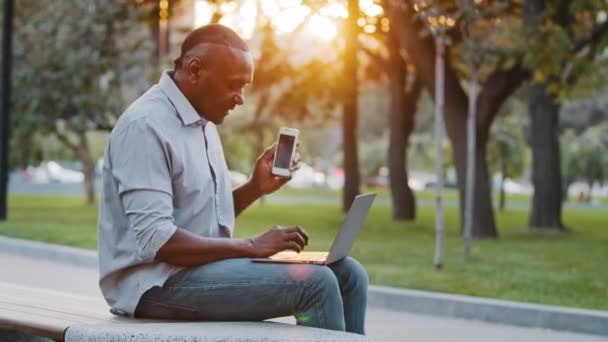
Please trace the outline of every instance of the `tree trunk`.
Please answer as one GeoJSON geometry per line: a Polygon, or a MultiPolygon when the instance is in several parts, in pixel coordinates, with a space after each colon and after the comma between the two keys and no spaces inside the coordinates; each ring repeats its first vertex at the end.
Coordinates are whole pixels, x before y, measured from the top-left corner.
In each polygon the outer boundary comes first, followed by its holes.
{"type": "Polygon", "coordinates": [[[86,200],[86,204],[91,205],[95,203],[95,195],[94,180],[95,164],[91,156],[88,141],[86,136],[86,132],[78,132],[78,137],[79,143],[77,152],[79,157],[82,164],[82,171],[84,175],[85,196],[86,200]]]}
{"type": "MultiPolygon", "coordinates": [[[[561,217],[562,205],[562,183],[559,142],[559,105],[553,95],[548,92],[545,85],[538,85],[532,84],[529,88],[528,96],[530,121],[530,142],[532,153],[532,179],[534,190],[529,221],[530,228],[548,230],[559,230],[563,229],[561,217]]],[[[523,13],[524,23],[528,30],[536,30],[541,23],[542,14],[545,10],[545,0],[525,0],[523,13]]]]}
{"type": "Polygon", "coordinates": [[[506,177],[503,175],[501,178],[500,188],[499,193],[499,207],[500,211],[504,211],[506,207],[506,195],[504,186],[506,177]]]}
{"type": "MultiPolygon", "coordinates": [[[[475,140],[475,173],[474,177],[475,187],[473,199],[475,203],[472,224],[473,228],[472,233],[473,238],[496,238],[498,234],[496,228],[490,188],[489,172],[486,157],[487,144],[490,126],[488,123],[483,123],[483,119],[489,115],[488,113],[498,106],[492,97],[484,94],[488,93],[487,84],[478,99],[478,110],[480,123],[477,127],[477,136],[475,140]]],[[[467,160],[467,140],[466,121],[468,102],[467,98],[459,84],[458,80],[453,72],[446,72],[446,98],[445,115],[446,129],[452,144],[453,159],[455,165],[459,190],[461,233],[463,232],[465,199],[467,160]]]]}
{"type": "Polygon", "coordinates": [[[562,182],[559,139],[559,105],[554,98],[543,85],[531,85],[529,91],[530,135],[530,139],[532,154],[532,177],[534,192],[529,222],[530,228],[548,230],[563,230],[561,212],[562,214],[562,182]]]}
{"type": "MultiPolygon", "coordinates": [[[[482,139],[482,134],[478,133],[475,152],[475,184],[474,199],[475,203],[473,215],[472,234],[473,238],[495,238],[499,236],[496,229],[492,203],[489,173],[488,165],[486,160],[487,138],[482,139]]],[[[459,198],[461,204],[465,202],[465,192],[461,190],[466,186],[466,134],[463,127],[463,131],[459,132],[453,132],[452,140],[454,149],[454,157],[459,187],[459,198]]],[[[461,224],[464,216],[463,213],[464,206],[460,205],[461,224]]],[[[461,126],[465,126],[464,122],[461,126]]]]}
{"type": "Polygon", "coordinates": [[[506,178],[507,168],[506,155],[505,157],[506,152],[506,148],[501,146],[500,149],[501,153],[500,157],[501,173],[501,179],[499,189],[499,209],[504,212],[506,205],[505,182],[506,178]]]}
{"type": "Polygon", "coordinates": [[[410,90],[406,92],[406,82],[407,72],[405,62],[400,56],[398,40],[391,35],[389,46],[390,54],[388,64],[389,85],[390,97],[388,162],[393,215],[394,220],[414,220],[416,216],[416,204],[414,194],[408,183],[407,164],[407,150],[409,138],[414,126],[414,118],[416,111],[416,105],[421,89],[420,83],[416,79],[410,90]]]}
{"type": "Polygon", "coordinates": [[[358,79],[357,75],[358,65],[357,55],[358,49],[358,32],[357,19],[359,16],[359,5],[358,0],[349,0],[348,5],[347,34],[344,52],[344,57],[345,97],[343,105],[343,148],[344,170],[344,181],[342,209],[346,212],[350,207],[354,197],[358,195],[360,191],[360,180],[358,160],[357,131],[358,109],[358,79]]]}

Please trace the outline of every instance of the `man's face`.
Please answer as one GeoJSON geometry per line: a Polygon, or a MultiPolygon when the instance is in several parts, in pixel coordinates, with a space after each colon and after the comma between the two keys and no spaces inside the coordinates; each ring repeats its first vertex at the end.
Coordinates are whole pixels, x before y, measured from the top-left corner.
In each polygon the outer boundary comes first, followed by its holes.
{"type": "Polygon", "coordinates": [[[216,47],[217,54],[204,68],[203,76],[200,81],[196,86],[196,92],[199,96],[194,99],[195,109],[204,117],[215,124],[221,124],[232,109],[244,103],[244,86],[252,82],[253,72],[253,62],[251,53],[225,47],[216,47]]]}

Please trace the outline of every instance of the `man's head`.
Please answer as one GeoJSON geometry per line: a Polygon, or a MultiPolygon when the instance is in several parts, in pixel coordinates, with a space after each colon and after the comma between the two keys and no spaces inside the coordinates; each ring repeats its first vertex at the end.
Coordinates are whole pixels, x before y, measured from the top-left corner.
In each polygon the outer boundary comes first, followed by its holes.
{"type": "Polygon", "coordinates": [[[251,83],[253,75],[253,60],[246,44],[233,30],[221,25],[214,24],[204,26],[195,30],[188,35],[182,45],[180,57],[175,60],[175,68],[174,79],[178,86],[197,112],[206,119],[216,124],[221,124],[228,112],[236,106],[244,103],[243,89],[246,84],[251,83]]]}

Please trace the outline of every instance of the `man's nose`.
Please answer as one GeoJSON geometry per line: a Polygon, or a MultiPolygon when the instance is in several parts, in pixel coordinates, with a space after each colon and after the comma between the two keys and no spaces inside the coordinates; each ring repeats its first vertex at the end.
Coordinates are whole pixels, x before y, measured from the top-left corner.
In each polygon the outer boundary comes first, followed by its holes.
{"type": "Polygon", "coordinates": [[[235,94],[233,97],[233,102],[238,105],[243,105],[244,103],[244,96],[240,94],[235,94]]]}

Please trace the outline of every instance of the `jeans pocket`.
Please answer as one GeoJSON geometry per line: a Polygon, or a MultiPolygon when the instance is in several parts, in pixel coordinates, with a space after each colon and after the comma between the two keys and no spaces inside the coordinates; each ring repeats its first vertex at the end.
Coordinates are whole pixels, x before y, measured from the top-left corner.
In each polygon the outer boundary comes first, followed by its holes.
{"type": "Polygon", "coordinates": [[[147,299],[142,299],[139,303],[135,311],[135,317],[138,318],[164,319],[173,320],[197,320],[197,310],[155,301],[147,299]]]}

